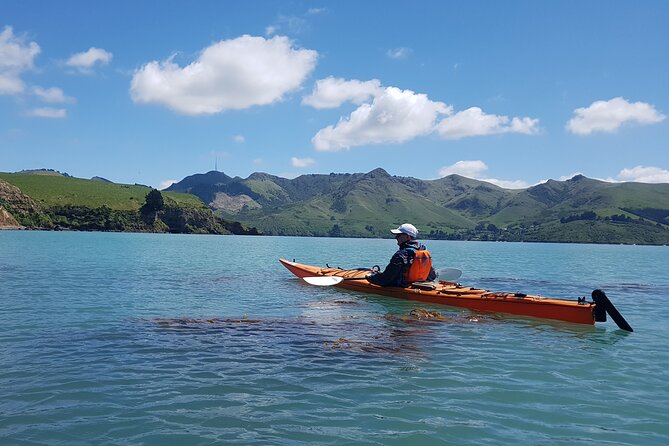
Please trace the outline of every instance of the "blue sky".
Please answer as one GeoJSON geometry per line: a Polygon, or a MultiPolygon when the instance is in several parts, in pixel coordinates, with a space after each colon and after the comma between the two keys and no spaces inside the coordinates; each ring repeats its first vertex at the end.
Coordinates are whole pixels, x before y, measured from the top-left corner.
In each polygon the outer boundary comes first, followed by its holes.
{"type": "Polygon", "coordinates": [[[526,187],[548,179],[566,179],[577,173],[610,181],[669,182],[669,1],[389,1],[112,1],[63,1],[7,0],[0,3],[0,172],[49,167],[82,179],[99,175],[115,182],[164,187],[189,175],[215,169],[241,178],[259,170],[288,178],[310,173],[366,172],[381,166],[393,175],[432,179],[454,172],[507,187],[526,187]]]}

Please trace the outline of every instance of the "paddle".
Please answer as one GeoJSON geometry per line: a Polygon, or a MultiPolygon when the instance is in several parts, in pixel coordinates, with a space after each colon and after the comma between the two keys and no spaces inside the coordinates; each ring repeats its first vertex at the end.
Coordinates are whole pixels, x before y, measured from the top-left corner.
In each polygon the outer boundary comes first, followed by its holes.
{"type": "MultiPolygon", "coordinates": [[[[358,277],[352,278],[336,276],[313,276],[311,277],[301,277],[304,281],[312,285],[319,286],[331,286],[336,285],[346,280],[366,280],[366,277],[358,277]]],[[[445,268],[438,270],[438,279],[446,281],[455,281],[462,275],[462,271],[455,268],[445,268]]]]}
{"type": "Polygon", "coordinates": [[[347,278],[336,276],[315,276],[311,277],[302,277],[303,280],[309,284],[317,286],[331,286],[336,285],[340,283],[345,280],[366,280],[366,277],[354,278],[347,278]]]}
{"type": "Polygon", "coordinates": [[[632,328],[629,324],[619,312],[603,291],[597,289],[592,292],[592,298],[596,305],[595,310],[595,320],[599,322],[606,322],[606,313],[608,313],[619,328],[626,331],[633,332],[632,328]]]}
{"type": "Polygon", "coordinates": [[[454,282],[462,276],[462,271],[458,269],[454,268],[443,268],[436,271],[437,273],[437,278],[441,280],[454,282]]]}

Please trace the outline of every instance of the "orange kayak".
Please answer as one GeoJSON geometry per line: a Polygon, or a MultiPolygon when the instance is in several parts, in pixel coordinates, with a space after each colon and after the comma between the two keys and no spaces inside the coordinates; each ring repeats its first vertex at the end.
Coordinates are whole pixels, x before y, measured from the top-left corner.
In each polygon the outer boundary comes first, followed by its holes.
{"type": "Polygon", "coordinates": [[[593,291],[593,302],[586,302],[585,298],[574,301],[517,293],[496,292],[465,286],[458,283],[442,281],[436,282],[422,282],[406,288],[394,287],[382,287],[368,282],[364,277],[371,271],[356,269],[349,270],[330,267],[321,267],[302,264],[279,258],[280,263],[296,276],[302,278],[325,276],[340,277],[344,279],[334,286],[350,290],[410,300],[465,308],[478,311],[503,313],[584,324],[593,324],[597,321],[605,321],[607,311],[621,329],[633,331],[600,289],[593,291]]]}

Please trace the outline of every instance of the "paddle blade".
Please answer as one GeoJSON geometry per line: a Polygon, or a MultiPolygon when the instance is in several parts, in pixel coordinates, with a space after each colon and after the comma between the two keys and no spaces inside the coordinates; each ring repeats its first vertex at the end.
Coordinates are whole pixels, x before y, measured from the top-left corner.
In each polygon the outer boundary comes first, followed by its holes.
{"type": "Polygon", "coordinates": [[[344,280],[342,277],[328,276],[316,276],[312,277],[301,277],[304,281],[312,285],[319,286],[332,286],[338,284],[344,280]]]}
{"type": "Polygon", "coordinates": [[[454,268],[443,268],[437,271],[439,280],[448,281],[454,282],[462,276],[462,271],[458,269],[454,268]]]}
{"type": "MultiPolygon", "coordinates": [[[[619,328],[626,331],[633,332],[633,329],[620,313],[602,290],[597,289],[592,292],[592,296],[593,300],[596,304],[595,312],[597,311],[597,307],[602,306],[611,317],[619,328]]],[[[605,321],[606,317],[602,320],[605,321]]]]}

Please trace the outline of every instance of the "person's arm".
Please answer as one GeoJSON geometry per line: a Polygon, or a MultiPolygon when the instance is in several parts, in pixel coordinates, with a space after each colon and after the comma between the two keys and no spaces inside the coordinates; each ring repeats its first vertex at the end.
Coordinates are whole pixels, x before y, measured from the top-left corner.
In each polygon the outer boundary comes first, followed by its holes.
{"type": "Polygon", "coordinates": [[[400,286],[401,278],[405,261],[400,252],[394,254],[389,263],[382,273],[374,274],[367,277],[367,280],[371,283],[381,286],[400,286]]]}

